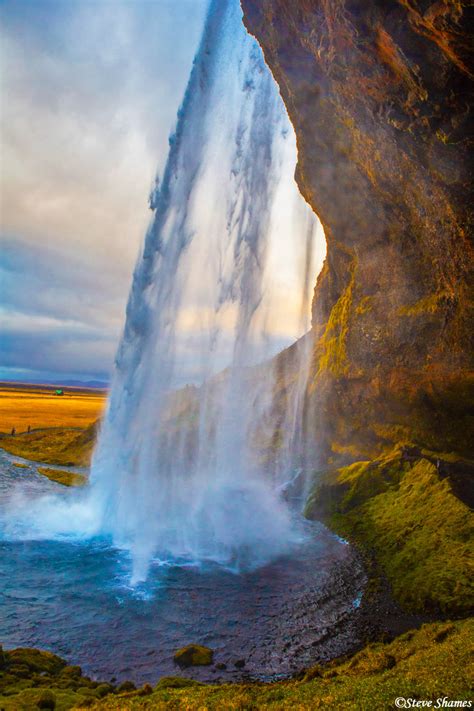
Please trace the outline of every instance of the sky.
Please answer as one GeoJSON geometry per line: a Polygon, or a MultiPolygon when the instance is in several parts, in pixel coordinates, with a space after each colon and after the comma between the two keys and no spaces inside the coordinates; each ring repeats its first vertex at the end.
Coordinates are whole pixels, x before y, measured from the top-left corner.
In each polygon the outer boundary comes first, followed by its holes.
{"type": "Polygon", "coordinates": [[[202,30],[208,0],[0,0],[0,241],[0,312],[1,326],[0,379],[33,380],[108,380],[123,323],[125,306],[135,261],[151,214],[147,202],[155,172],[164,166],[168,143],[202,30]]]}
{"type": "MultiPolygon", "coordinates": [[[[168,150],[168,137],[172,133],[204,22],[209,0],[0,0],[0,380],[66,383],[73,380],[108,382],[124,321],[126,303],[134,267],[151,215],[147,202],[156,172],[162,173],[168,150]]],[[[292,330],[299,307],[301,270],[292,264],[296,250],[288,235],[291,227],[282,233],[278,249],[281,267],[273,268],[275,291],[281,296],[273,323],[274,353],[298,336],[292,330]]],[[[282,198],[279,222],[291,225],[290,201],[282,198]]],[[[318,239],[315,277],[324,257],[325,243],[321,227],[318,239]]],[[[185,380],[191,367],[181,374],[185,380]]]]}

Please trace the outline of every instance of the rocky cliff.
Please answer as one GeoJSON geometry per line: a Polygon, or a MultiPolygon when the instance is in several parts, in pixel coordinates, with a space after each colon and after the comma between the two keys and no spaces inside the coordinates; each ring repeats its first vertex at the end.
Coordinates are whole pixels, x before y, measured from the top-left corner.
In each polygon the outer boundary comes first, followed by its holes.
{"type": "Polygon", "coordinates": [[[434,450],[467,454],[472,436],[473,395],[472,360],[472,244],[468,236],[471,224],[468,120],[472,67],[469,56],[468,3],[445,0],[241,0],[246,26],[261,44],[296,131],[299,157],[296,175],[300,190],[324,224],[328,248],[326,263],[316,285],[313,302],[314,355],[308,394],[308,419],[320,466],[374,457],[395,442],[416,444],[434,450]]]}

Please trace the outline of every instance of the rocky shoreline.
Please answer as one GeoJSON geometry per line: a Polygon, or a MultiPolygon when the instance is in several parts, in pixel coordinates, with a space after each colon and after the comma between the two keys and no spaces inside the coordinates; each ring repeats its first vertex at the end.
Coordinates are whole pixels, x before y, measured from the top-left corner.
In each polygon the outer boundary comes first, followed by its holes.
{"type": "Polygon", "coordinates": [[[163,677],[153,686],[147,683],[138,689],[129,681],[116,686],[106,682],[95,681],[83,675],[80,667],[67,665],[65,661],[51,653],[28,649],[19,649],[0,653],[0,708],[4,711],[31,711],[38,708],[60,711],[89,708],[104,709],[198,709],[275,709],[300,708],[351,709],[356,697],[361,708],[391,708],[395,697],[402,695],[430,699],[441,697],[471,699],[472,681],[469,677],[469,644],[474,630],[472,620],[425,624],[419,630],[410,630],[390,642],[372,643],[356,653],[323,665],[314,666],[290,680],[264,684],[244,681],[231,684],[205,684],[181,677],[163,677]]]}

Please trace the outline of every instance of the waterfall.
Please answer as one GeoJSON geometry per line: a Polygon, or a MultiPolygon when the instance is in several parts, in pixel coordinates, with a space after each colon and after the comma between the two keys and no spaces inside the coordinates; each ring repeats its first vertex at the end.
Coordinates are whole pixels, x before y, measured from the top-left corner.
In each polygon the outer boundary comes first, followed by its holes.
{"type": "Polygon", "coordinates": [[[297,439],[308,352],[304,339],[272,366],[267,359],[276,353],[275,335],[292,302],[302,302],[295,309],[294,337],[308,329],[309,274],[313,275],[316,220],[298,192],[292,177],[297,156],[294,135],[275,83],[263,59],[260,47],[244,30],[238,0],[212,0],[171,143],[163,177],[157,178],[149,200],[153,215],[135,270],[109,400],[92,464],[90,498],[97,513],[97,530],[131,552],[134,583],[146,579],[152,559],[211,560],[237,570],[256,567],[287,551],[301,538],[288,507],[280,494],[281,484],[291,476],[292,454],[297,439]],[[304,293],[296,291],[289,276],[285,286],[283,273],[289,273],[289,255],[304,293]],[[301,307],[307,322],[301,324],[301,307]]]}
{"type": "MultiPolygon", "coordinates": [[[[269,324],[271,301],[268,266],[275,231],[275,201],[288,165],[291,128],[278,91],[255,40],[244,31],[238,0],[216,0],[211,3],[203,35],[179,114],[162,180],[157,180],[149,202],[154,213],[135,272],[106,415],[93,461],[92,488],[101,510],[101,530],[132,552],[134,582],[145,578],[153,556],[216,561],[239,569],[263,563],[288,549],[297,536],[287,507],[280,497],[275,480],[275,468],[264,462],[256,440],[266,418],[272,430],[272,404],[276,385],[274,370],[254,365],[269,355],[269,324]],[[185,362],[201,387],[188,387],[175,392],[185,362]]],[[[287,238],[307,249],[307,235],[315,230],[314,218],[299,196],[294,196],[294,228],[287,238]]],[[[288,439],[296,429],[294,396],[279,427],[288,439]]]]}

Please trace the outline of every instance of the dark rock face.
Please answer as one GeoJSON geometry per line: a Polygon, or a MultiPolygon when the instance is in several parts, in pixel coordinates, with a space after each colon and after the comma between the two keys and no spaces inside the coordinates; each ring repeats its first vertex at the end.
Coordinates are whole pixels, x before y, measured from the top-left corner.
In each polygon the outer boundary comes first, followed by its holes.
{"type": "Polygon", "coordinates": [[[468,453],[472,434],[473,382],[469,369],[472,346],[472,245],[468,233],[472,222],[468,126],[472,67],[469,63],[469,9],[464,2],[397,0],[241,0],[246,27],[258,38],[280,90],[297,135],[299,160],[296,175],[301,192],[323,222],[328,244],[328,257],[315,289],[313,304],[314,359],[308,397],[308,420],[311,424],[317,465],[374,456],[392,442],[413,442],[433,449],[468,453]]]}

